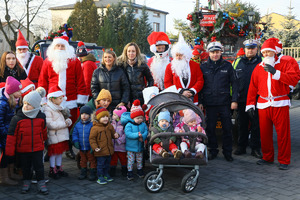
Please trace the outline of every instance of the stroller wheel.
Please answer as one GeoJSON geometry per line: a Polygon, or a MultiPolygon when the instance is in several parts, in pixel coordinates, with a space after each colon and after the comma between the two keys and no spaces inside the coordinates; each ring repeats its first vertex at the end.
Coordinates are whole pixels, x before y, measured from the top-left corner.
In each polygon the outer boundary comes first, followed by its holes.
{"type": "Polygon", "coordinates": [[[196,173],[197,172],[193,171],[189,173],[184,176],[181,183],[181,190],[182,188],[183,192],[188,193],[193,191],[196,187],[198,183],[198,177],[196,180],[196,173]]]}
{"type": "Polygon", "coordinates": [[[145,176],[143,183],[144,182],[145,189],[149,192],[153,193],[157,193],[163,188],[164,184],[164,180],[162,176],[161,177],[157,179],[159,172],[153,171],[149,173],[145,176]]]}

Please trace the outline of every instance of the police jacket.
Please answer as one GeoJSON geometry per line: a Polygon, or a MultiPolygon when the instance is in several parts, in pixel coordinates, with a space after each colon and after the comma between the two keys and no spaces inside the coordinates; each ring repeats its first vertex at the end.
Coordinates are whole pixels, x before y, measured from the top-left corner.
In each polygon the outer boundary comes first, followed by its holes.
{"type": "Polygon", "coordinates": [[[200,103],[205,106],[228,105],[232,102],[237,102],[238,96],[236,78],[234,70],[230,62],[226,61],[222,57],[217,61],[213,61],[209,58],[207,62],[201,64],[201,69],[203,73],[204,85],[200,93],[199,92],[200,98],[200,103]],[[232,85],[232,99],[230,92],[231,87],[232,85]]]}
{"type": "Polygon", "coordinates": [[[237,80],[238,86],[238,91],[239,95],[238,102],[246,102],[247,98],[248,89],[250,84],[251,76],[254,69],[262,60],[260,56],[256,55],[256,56],[250,59],[250,60],[245,56],[242,57],[237,59],[235,62],[234,68],[236,73],[237,80]]]}
{"type": "Polygon", "coordinates": [[[125,73],[121,68],[117,66],[113,66],[111,70],[109,72],[105,66],[102,65],[94,71],[91,82],[91,91],[94,99],[96,99],[99,93],[103,88],[109,90],[111,94],[112,98],[111,108],[114,109],[118,104],[122,102],[126,104],[128,103],[130,95],[130,92],[129,83],[125,73]]]}

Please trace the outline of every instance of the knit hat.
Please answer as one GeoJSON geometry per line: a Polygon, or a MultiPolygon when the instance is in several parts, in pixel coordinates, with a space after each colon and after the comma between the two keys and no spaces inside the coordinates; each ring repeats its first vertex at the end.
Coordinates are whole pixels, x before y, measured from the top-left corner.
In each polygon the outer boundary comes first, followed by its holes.
{"type": "Polygon", "coordinates": [[[170,112],[167,110],[163,110],[165,111],[161,111],[158,116],[158,122],[161,120],[165,119],[166,120],[169,122],[171,121],[170,112]]]}
{"type": "Polygon", "coordinates": [[[131,108],[130,115],[131,119],[135,119],[133,118],[140,116],[144,116],[144,112],[140,104],[140,102],[137,98],[133,103],[131,108]]]}
{"type": "Polygon", "coordinates": [[[8,76],[6,80],[5,87],[5,91],[8,95],[13,94],[13,93],[18,91],[22,89],[22,84],[17,80],[13,77],[12,76],[8,76]]]}
{"type": "Polygon", "coordinates": [[[193,110],[189,109],[184,109],[186,110],[183,110],[184,117],[183,119],[185,123],[188,123],[192,121],[197,120],[197,116],[195,112],[193,110]]]}
{"type": "Polygon", "coordinates": [[[22,85],[22,91],[21,89],[22,95],[23,97],[31,91],[29,89],[33,87],[33,91],[35,88],[35,86],[33,82],[28,78],[24,79],[26,80],[22,80],[20,81],[22,85]]]}
{"type": "Polygon", "coordinates": [[[41,107],[40,105],[43,97],[44,97],[42,90],[37,90],[39,91],[32,91],[27,94],[23,99],[23,103],[26,102],[30,104],[34,109],[28,111],[23,109],[25,108],[23,106],[22,111],[27,117],[31,118],[35,118],[39,112],[41,107]]]}
{"type": "Polygon", "coordinates": [[[28,44],[23,35],[21,31],[19,29],[18,32],[19,30],[18,38],[16,44],[16,49],[23,48],[27,48],[28,50],[28,44]]]}
{"type": "Polygon", "coordinates": [[[262,53],[267,50],[272,51],[276,53],[276,49],[275,45],[276,43],[272,38],[267,40],[263,43],[263,44],[261,48],[261,53],[262,53]]]}
{"type": "Polygon", "coordinates": [[[60,87],[56,85],[56,86],[51,87],[48,93],[47,97],[48,99],[52,97],[59,97],[64,95],[64,94],[60,87]]]}
{"type": "Polygon", "coordinates": [[[89,106],[86,105],[80,108],[80,114],[86,113],[85,114],[91,115],[93,111],[92,110],[89,106]]]}
{"type": "Polygon", "coordinates": [[[110,99],[111,102],[112,100],[112,99],[110,91],[105,89],[102,89],[98,95],[96,101],[99,101],[103,99],[110,99]]]}
{"type": "Polygon", "coordinates": [[[244,49],[242,48],[240,48],[239,51],[238,51],[236,56],[241,56],[245,55],[244,49]]]}
{"type": "Polygon", "coordinates": [[[76,56],[79,57],[83,57],[87,55],[88,55],[88,54],[85,44],[81,41],[79,41],[77,47],[76,52],[76,56]]]}
{"type": "Polygon", "coordinates": [[[122,114],[127,111],[126,107],[124,106],[120,106],[114,110],[113,113],[117,115],[119,117],[121,117],[122,114]]]}
{"type": "Polygon", "coordinates": [[[96,119],[99,121],[101,118],[105,116],[109,117],[109,113],[107,109],[103,107],[99,107],[96,111],[95,116],[96,114],[96,119]]]}

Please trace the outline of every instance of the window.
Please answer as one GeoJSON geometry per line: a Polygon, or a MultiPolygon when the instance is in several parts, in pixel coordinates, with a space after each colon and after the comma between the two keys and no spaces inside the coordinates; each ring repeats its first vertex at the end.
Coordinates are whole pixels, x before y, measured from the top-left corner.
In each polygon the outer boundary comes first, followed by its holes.
{"type": "Polygon", "coordinates": [[[160,24],[159,23],[155,23],[154,21],[153,26],[153,31],[158,32],[160,31],[160,24]]]}
{"type": "Polygon", "coordinates": [[[158,17],[159,18],[160,17],[160,13],[156,12],[154,12],[153,17],[158,17]]]}

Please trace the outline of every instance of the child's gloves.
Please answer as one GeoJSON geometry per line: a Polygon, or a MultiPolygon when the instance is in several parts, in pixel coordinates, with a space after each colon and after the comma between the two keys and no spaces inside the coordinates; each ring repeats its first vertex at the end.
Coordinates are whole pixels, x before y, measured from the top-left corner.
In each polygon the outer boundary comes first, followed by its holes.
{"type": "Polygon", "coordinates": [[[99,152],[101,149],[102,148],[97,148],[96,147],[95,152],[99,152]]]}
{"type": "Polygon", "coordinates": [[[75,142],[74,145],[74,146],[76,149],[80,149],[79,142],[75,142]]]}
{"type": "Polygon", "coordinates": [[[69,117],[67,120],[66,118],[66,122],[65,120],[67,126],[70,127],[72,125],[72,121],[69,117]]]}

